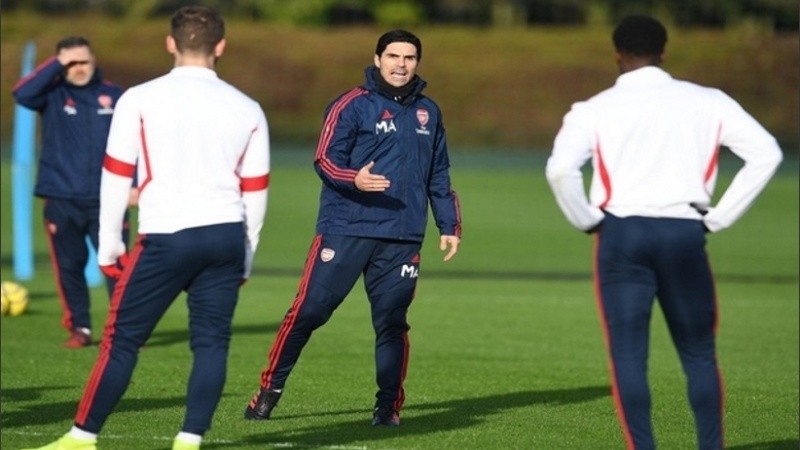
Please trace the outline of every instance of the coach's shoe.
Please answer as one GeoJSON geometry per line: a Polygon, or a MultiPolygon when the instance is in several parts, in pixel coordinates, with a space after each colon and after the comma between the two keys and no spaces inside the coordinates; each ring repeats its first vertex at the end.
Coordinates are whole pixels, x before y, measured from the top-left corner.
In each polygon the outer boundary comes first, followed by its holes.
{"type": "Polygon", "coordinates": [[[68,340],[63,343],[64,347],[69,348],[75,349],[85,347],[92,345],[92,341],[91,332],[88,328],[76,328],[72,330],[72,331],[70,336],[68,340]]]}
{"type": "Polygon", "coordinates": [[[254,396],[246,408],[244,414],[244,418],[250,420],[265,420],[269,419],[271,412],[276,406],[281,396],[282,392],[269,389],[261,388],[254,396]]]}
{"type": "Polygon", "coordinates": [[[400,419],[399,414],[396,410],[389,408],[380,407],[376,407],[374,411],[372,423],[373,426],[379,426],[396,427],[400,425],[400,419]]]}
{"type": "Polygon", "coordinates": [[[96,450],[96,439],[81,439],[73,437],[69,433],[64,435],[59,439],[45,446],[34,449],[22,449],[25,450],[96,450]]]}

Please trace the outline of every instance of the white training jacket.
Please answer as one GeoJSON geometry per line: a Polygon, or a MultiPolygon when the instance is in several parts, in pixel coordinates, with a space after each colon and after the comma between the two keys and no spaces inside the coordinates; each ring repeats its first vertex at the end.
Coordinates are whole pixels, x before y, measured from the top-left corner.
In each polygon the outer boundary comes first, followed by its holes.
{"type": "Polygon", "coordinates": [[[265,115],[259,104],[217,76],[213,69],[195,66],[180,66],[171,70],[168,74],[128,89],[119,100],[112,120],[101,181],[100,229],[98,259],[100,265],[113,264],[126,250],[120,236],[124,213],[127,207],[132,176],[136,170],[139,193],[138,230],[139,234],[176,232],[184,229],[223,223],[245,222],[248,242],[242,244],[246,246],[245,279],[249,274],[266,212],[270,167],[269,131],[265,115]]]}
{"type": "Polygon", "coordinates": [[[613,86],[586,101],[575,103],[565,116],[546,167],[546,176],[559,206],[570,223],[580,230],[589,231],[604,218],[603,210],[620,217],[635,216],[679,218],[702,220],[709,231],[715,232],[730,226],[749,208],[775,172],[782,159],[782,153],[775,139],[735,101],[721,91],[674,79],[658,66],[648,66],[620,75],[613,86]],[[745,163],[714,207],[710,205],[717,177],[720,145],[727,147],[745,163]],[[592,158],[593,173],[588,200],[584,187],[581,167],[592,158]],[[702,216],[693,205],[708,212],[702,216]]]}

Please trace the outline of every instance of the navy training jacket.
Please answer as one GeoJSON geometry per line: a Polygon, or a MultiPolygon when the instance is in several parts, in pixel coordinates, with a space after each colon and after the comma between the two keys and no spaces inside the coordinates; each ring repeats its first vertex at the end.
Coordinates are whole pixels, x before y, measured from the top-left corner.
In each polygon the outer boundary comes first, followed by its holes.
{"type": "Polygon", "coordinates": [[[39,113],[42,120],[42,135],[37,177],[34,193],[37,197],[69,199],[99,199],[100,180],[108,135],[115,104],[124,91],[121,87],[103,80],[100,70],[96,69],[91,81],[86,86],[75,86],[65,81],[63,74],[63,65],[53,56],[43,62],[30,74],[19,81],[12,90],[17,103],[39,113]]]}
{"type": "Polygon", "coordinates": [[[418,80],[416,91],[402,104],[379,92],[373,77],[381,76],[375,66],[365,69],[366,83],[341,95],[326,108],[323,127],[315,154],[314,167],[323,181],[316,233],[416,241],[422,242],[426,229],[429,202],[440,235],[461,235],[461,219],[458,198],[451,186],[446,138],[441,111],[435,102],[421,93],[426,84],[422,79],[418,80]],[[371,161],[376,162],[371,173],[384,175],[392,184],[385,192],[361,192],[355,186],[355,174],[371,161]]]}

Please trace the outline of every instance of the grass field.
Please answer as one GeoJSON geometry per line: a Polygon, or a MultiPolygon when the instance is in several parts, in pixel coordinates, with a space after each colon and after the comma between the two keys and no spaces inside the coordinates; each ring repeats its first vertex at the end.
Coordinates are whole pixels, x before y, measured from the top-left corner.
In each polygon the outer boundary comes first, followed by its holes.
{"type": "MultiPolygon", "coordinates": [[[[268,347],[294,294],[315,221],[319,182],[305,156],[275,152],[269,210],[253,277],[243,288],[235,320],[227,384],[204,448],[451,449],[604,449],[625,448],[610,395],[605,352],[590,279],[591,238],[570,228],[559,212],[543,177],[543,157],[494,157],[453,155],[453,179],[462,200],[464,231],[462,248],[453,262],[443,264],[436,239],[426,241],[417,296],[410,313],[412,351],[400,429],[373,429],[369,424],[374,396],[372,333],[364,290],[356,288],[327,325],[315,333],[289,380],[282,402],[268,423],[254,423],[242,420],[243,407],[256,390],[268,347]]],[[[798,449],[798,174],[796,156],[785,162],[782,170],[747,215],[732,228],[707,239],[721,307],[718,349],[726,387],[726,436],[729,449],[798,449]]],[[[0,328],[2,425],[0,448],[14,449],[47,443],[68,430],[84,383],[98,349],[72,350],[60,348],[66,334],[59,326],[60,312],[41,230],[36,222],[36,279],[25,283],[32,295],[28,313],[20,317],[3,317],[0,328]]],[[[180,299],[170,309],[143,350],[129,390],[104,428],[100,443],[106,449],[167,449],[182,420],[186,376],[191,358],[187,343],[185,302],[180,299]]],[[[659,311],[653,319],[650,367],[656,437],[661,449],[692,449],[695,443],[682,372],[659,311]]],[[[2,279],[13,279],[8,163],[2,165],[2,279]]],[[[103,291],[94,288],[93,320],[98,333],[108,307],[103,291]]],[[[721,177],[720,188],[731,178],[727,172],[721,177]]]]}

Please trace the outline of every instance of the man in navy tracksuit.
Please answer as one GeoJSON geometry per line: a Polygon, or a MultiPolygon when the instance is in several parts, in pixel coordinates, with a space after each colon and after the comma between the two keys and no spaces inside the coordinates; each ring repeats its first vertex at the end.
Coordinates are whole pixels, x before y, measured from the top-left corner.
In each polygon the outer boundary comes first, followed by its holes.
{"type": "Polygon", "coordinates": [[[439,106],[421,93],[426,83],[415,74],[421,55],[421,43],[417,37],[405,30],[393,30],[380,37],[375,51],[374,66],[367,67],[365,84],[343,94],[327,107],[314,162],[315,169],[323,181],[317,227],[296,297],[282,323],[268,356],[268,366],[262,371],[260,388],[245,410],[245,418],[259,420],[268,419],[280,396],[288,376],[313,331],[325,323],[347,295],[362,273],[371,309],[375,335],[375,359],[378,388],[372,425],[397,426],[404,399],[403,383],[407,367],[409,347],[406,313],[413,298],[419,273],[420,254],[430,203],[440,235],[440,249],[449,251],[443,259],[448,262],[458,250],[461,231],[458,199],[451,188],[445,131],[439,106]]]}
{"type": "MultiPolygon", "coordinates": [[[[84,272],[88,260],[87,235],[96,249],[98,244],[99,185],[108,132],[115,105],[124,89],[105,80],[95,65],[95,59],[88,41],[81,37],[67,37],[56,45],[56,54],[43,62],[30,74],[19,81],[12,91],[17,103],[40,113],[42,120],[42,145],[34,195],[44,199],[44,219],[58,294],[63,308],[62,324],[71,335],[64,345],[69,348],[81,348],[92,344],[89,292],[84,272]]],[[[109,294],[113,288],[113,279],[107,279],[109,294]]],[[[123,239],[127,244],[127,230],[123,239]]]]}

